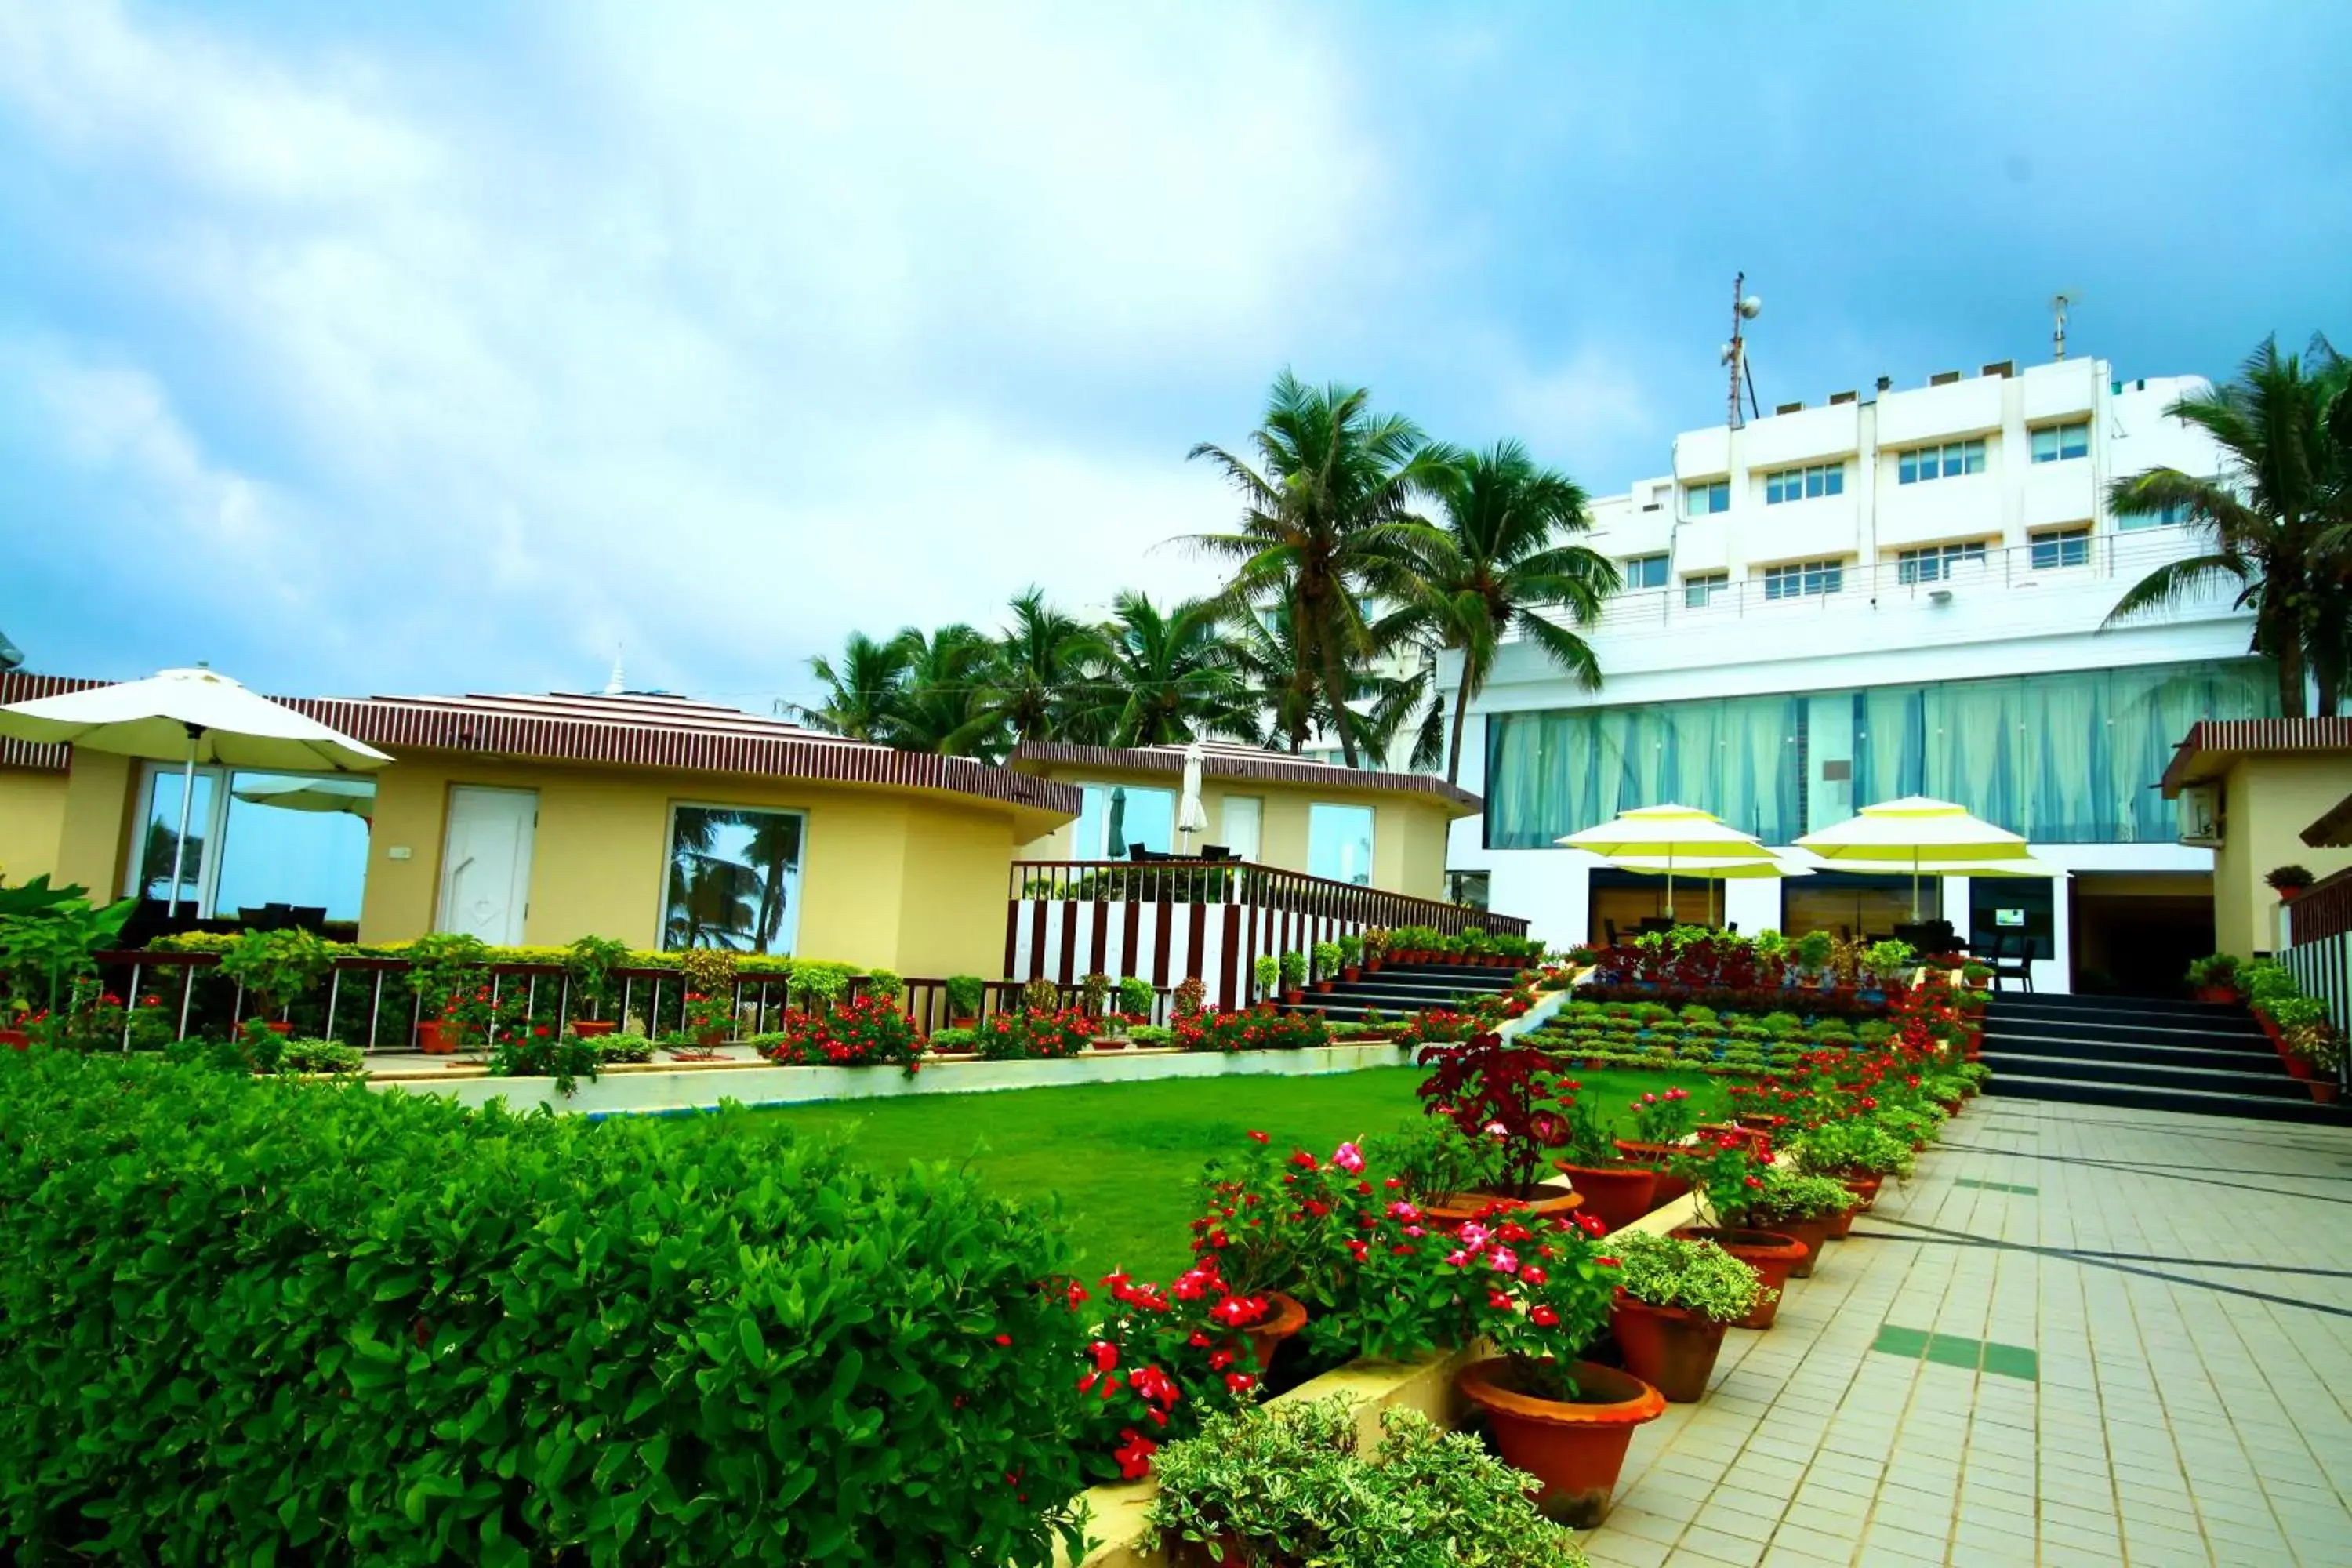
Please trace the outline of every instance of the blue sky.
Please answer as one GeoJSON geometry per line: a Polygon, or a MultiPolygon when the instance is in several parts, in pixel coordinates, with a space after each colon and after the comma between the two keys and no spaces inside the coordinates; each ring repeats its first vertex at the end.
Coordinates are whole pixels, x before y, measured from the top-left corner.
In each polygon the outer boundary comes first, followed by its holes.
{"type": "Polygon", "coordinates": [[[1205,588],[1204,568],[1160,542],[1232,514],[1191,443],[1242,439],[1276,369],[1360,384],[1447,440],[1518,438],[1602,494],[1664,468],[1671,434],[1719,416],[1718,347],[1734,270],[1767,300],[1753,362],[1767,403],[2048,351],[2050,293],[2081,290],[2072,345],[2134,374],[2226,373],[2263,334],[2351,336],[2352,117],[2340,107],[2352,7],[2310,4],[1460,5],[425,4],[375,7],[0,0],[0,625],[41,669],[118,678],[203,658],[263,689],[300,693],[595,688],[624,644],[631,680],[756,705],[808,689],[803,660],[851,629],[992,617],[1032,581],[1076,606],[1205,588]]]}

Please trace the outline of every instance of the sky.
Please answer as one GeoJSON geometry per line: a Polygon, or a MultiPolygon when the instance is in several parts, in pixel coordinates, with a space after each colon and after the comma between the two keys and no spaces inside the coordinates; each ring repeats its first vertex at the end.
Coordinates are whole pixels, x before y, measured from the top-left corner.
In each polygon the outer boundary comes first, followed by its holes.
{"type": "Polygon", "coordinates": [[[1348,384],[1461,445],[1513,437],[1600,495],[1666,469],[1672,435],[1717,419],[1733,274],[1765,300],[1750,354],[1766,405],[2049,351],[2051,294],[2079,294],[2069,346],[2133,374],[2226,374],[2263,336],[2352,338],[2352,116],[2341,105],[2352,5],[2287,3],[1422,5],[598,3],[0,0],[0,626],[42,671],[120,679],[202,659],[264,690],[303,694],[599,689],[621,650],[630,682],[754,707],[813,694],[805,660],[853,630],[996,620],[1024,586],[1095,612],[1129,586],[1171,599],[1211,588],[1213,570],[1171,541],[1228,524],[1236,504],[1190,447],[1244,441],[1277,372],[1348,384]]]}

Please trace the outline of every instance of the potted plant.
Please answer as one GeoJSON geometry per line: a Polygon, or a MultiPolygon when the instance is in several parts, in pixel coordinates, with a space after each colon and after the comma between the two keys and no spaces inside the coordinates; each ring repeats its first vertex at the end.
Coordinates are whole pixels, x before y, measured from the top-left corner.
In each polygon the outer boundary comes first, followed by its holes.
{"type": "Polygon", "coordinates": [[[1318,994],[1328,994],[1334,988],[1341,958],[1341,950],[1335,942],[1321,942],[1313,944],[1310,951],[1313,963],[1314,987],[1318,994]]]}
{"type": "Polygon", "coordinates": [[[1108,1015],[1115,984],[1108,973],[1094,971],[1080,977],[1077,1007],[1090,1018],[1101,1019],[1108,1015]]]}
{"type": "Polygon", "coordinates": [[[2337,1100],[2338,1075],[2345,1056],[2345,1041],[2329,1022],[2323,1018],[2297,1022],[2284,1028],[2284,1039],[2290,1068],[2300,1063],[2304,1070],[2298,1074],[2316,1103],[2332,1104],[2337,1100]]]}
{"type": "Polygon", "coordinates": [[[2315,879],[2308,868],[2298,864],[2287,864],[2273,868],[2266,874],[2265,880],[2278,894],[2282,902],[2292,902],[2312,885],[2315,879]]]}
{"type": "Polygon", "coordinates": [[[1605,1517],[1634,1428],[1663,1415],[1666,1404],[1657,1390],[1633,1374],[1579,1359],[1608,1321],[1616,1268],[1594,1256],[1581,1233],[1571,1231],[1546,1243],[1555,1253],[1550,1263],[1532,1267],[1508,1245],[1488,1237],[1483,1257],[1472,1251],[1468,1264],[1488,1263],[1488,1293],[1480,1300],[1474,1285],[1472,1310],[1478,1332],[1501,1353],[1465,1367],[1457,1376],[1458,1392],[1486,1412],[1496,1447],[1507,1460],[1541,1483],[1536,1506],[1548,1516],[1575,1528],[1591,1529],[1605,1517]]]}
{"type": "Polygon", "coordinates": [[[1516,1568],[1580,1561],[1572,1533],[1543,1518],[1527,1498],[1525,1476],[1490,1455],[1473,1435],[1445,1433],[1420,1412],[1403,1407],[1381,1411],[1379,1449],[1370,1456],[1360,1452],[1358,1418],[1349,1400],[1339,1397],[1318,1402],[1249,1407],[1206,1415],[1195,1436],[1160,1447],[1130,1438],[1121,1451],[1154,1473],[1159,1483],[1146,1517],[1155,1551],[1176,1564],[1244,1565],[1391,1560],[1396,1542],[1445,1543],[1447,1560],[1516,1568]]]}
{"type": "Polygon", "coordinates": [[[1651,1211],[1658,1178],[1653,1166],[1627,1160],[1618,1150],[1609,1123],[1590,1098],[1575,1092],[1578,1086],[1571,1082],[1560,1099],[1566,1128],[1565,1140],[1555,1167],[1569,1176],[1584,1211],[1594,1215],[1612,1232],[1620,1229],[1651,1211]]]}
{"type": "Polygon", "coordinates": [[[1365,949],[1362,936],[1348,934],[1339,937],[1337,943],[1339,952],[1340,976],[1342,980],[1351,983],[1361,978],[1365,949]]]}
{"type": "Polygon", "coordinates": [[[1782,1232],[1746,1224],[1750,1198],[1762,1188],[1772,1169],[1761,1152],[1744,1139],[1728,1136],[1702,1142],[1698,1152],[1686,1159],[1683,1173],[1702,1193],[1714,1225],[1679,1227],[1671,1234],[1681,1239],[1710,1241],[1758,1270],[1762,1284],[1774,1294],[1763,1297],[1738,1326],[1769,1330],[1777,1315],[1780,1289],[1810,1252],[1805,1241],[1782,1232]]]}
{"type": "MultiPolygon", "coordinates": [[[[736,983],[739,965],[738,954],[730,950],[713,947],[690,947],[678,953],[676,960],[684,991],[682,1026],[695,1047],[706,1054],[726,1040],[736,1028],[736,983]]],[[[800,979],[800,967],[796,966],[793,976],[800,979]]]]}
{"type": "Polygon", "coordinates": [[[964,974],[949,977],[944,984],[950,1027],[968,1029],[974,1026],[983,1005],[985,994],[985,983],[978,976],[964,974]]]}
{"type": "Polygon", "coordinates": [[[1139,976],[1129,975],[1120,979],[1117,987],[1119,1009],[1129,1026],[1151,1024],[1156,1008],[1157,991],[1150,981],[1139,976]]]}
{"type": "Polygon", "coordinates": [[[1828,931],[1817,930],[1804,934],[1788,944],[1791,963],[1790,977],[1792,981],[1801,978],[1810,989],[1828,988],[1836,954],[1836,939],[1828,931]]]}
{"type": "Polygon", "coordinates": [[[409,965],[407,983],[420,1007],[416,1034],[418,1048],[427,1054],[453,1054],[457,1048],[462,1029],[448,1020],[454,1005],[488,987],[490,953],[486,944],[467,933],[436,932],[415,939],[404,951],[409,965]]]}
{"type": "Polygon", "coordinates": [[[1419,1058],[1432,1072],[1416,1090],[1426,1110],[1441,1125],[1435,1157],[1453,1182],[1444,1191],[1430,1193],[1426,1209],[1440,1225],[1458,1225],[1500,1202],[1548,1217],[1563,1215],[1580,1206],[1582,1199],[1549,1180],[1549,1161],[1569,1137],[1566,1118],[1557,1110],[1566,1083],[1554,1058],[1538,1047],[1506,1041],[1493,1033],[1481,1033],[1461,1043],[1428,1045],[1419,1058]]]}
{"type": "Polygon", "coordinates": [[[289,928],[273,931],[247,931],[220,957],[220,972],[238,984],[253,1002],[253,1014],[275,1032],[284,1035],[291,1033],[291,1025],[277,1017],[329,972],[333,955],[321,937],[305,929],[289,928]]]}
{"type": "Polygon", "coordinates": [[[1374,926],[1366,929],[1361,937],[1363,947],[1363,966],[1365,973],[1378,973],[1387,960],[1391,933],[1385,928],[1374,926]]]}
{"type": "Polygon", "coordinates": [[[2195,999],[2201,1002],[2225,1004],[2235,1002],[2239,998],[2235,982],[2239,962],[2234,954],[2218,952],[2191,961],[2186,975],[2195,999]]]}
{"type": "Polygon", "coordinates": [[[1295,1006],[1303,1001],[1305,981],[1308,972],[1307,954],[1292,950],[1280,955],[1278,963],[1284,1001],[1295,1006]]]}
{"type": "Polygon", "coordinates": [[[625,965],[630,954],[626,944],[616,940],[590,934],[578,938],[567,947],[563,961],[574,1000],[570,1029],[580,1039],[593,1039],[614,1034],[618,1023],[606,1010],[613,999],[614,971],[625,965]]]}
{"type": "Polygon", "coordinates": [[[1654,1386],[1670,1403],[1693,1403],[1704,1397],[1727,1326],[1742,1321],[1755,1310],[1765,1288],[1756,1269],[1712,1243],[1631,1231],[1611,1244],[1621,1264],[1611,1329],[1630,1373],[1654,1386]]]}
{"type": "Polygon", "coordinates": [[[30,1043],[21,1015],[32,1012],[73,1012],[82,986],[99,974],[94,955],[111,947],[138,901],[130,898],[102,908],[92,907],[79,888],[50,889],[43,877],[23,886],[0,890],[0,975],[9,1002],[0,1014],[11,1026],[0,1031],[6,1046],[22,1050],[30,1043]]]}
{"type": "Polygon", "coordinates": [[[2299,1032],[2326,1027],[2328,1016],[2326,1005],[2318,999],[2295,993],[2267,1001],[2262,1012],[2276,1033],[2280,1057],[2291,1074],[2300,1080],[2311,1081],[2315,1074],[2313,1058],[2294,1048],[2299,1032]]]}
{"type": "Polygon", "coordinates": [[[1960,970],[1963,984],[1968,990],[1981,992],[1988,988],[1993,973],[1989,965],[1971,961],[1962,964],[1960,970]]]}
{"type": "Polygon", "coordinates": [[[1883,1122],[1868,1115],[1835,1117],[1799,1135],[1784,1152],[1801,1173],[1836,1178],[1853,1194],[1856,1210],[1866,1210],[1874,1205],[1883,1182],[1887,1178],[1906,1179],[1913,1172],[1916,1155],[1907,1141],[1893,1133],[1883,1122]]]}
{"type": "Polygon", "coordinates": [[[1271,1002],[1278,998],[1281,985],[1281,961],[1277,955],[1269,953],[1257,956],[1252,963],[1255,999],[1261,1002],[1271,1002]]]}
{"type": "Polygon", "coordinates": [[[1632,1105],[1636,1134],[1633,1141],[1617,1140],[1614,1147],[1623,1159],[1648,1164],[1656,1179],[1650,1202],[1654,1208],[1673,1202],[1690,1191],[1690,1182],[1680,1167],[1685,1150],[1681,1144],[1695,1130],[1696,1113],[1687,1090],[1678,1088],[1643,1093],[1632,1105]]]}

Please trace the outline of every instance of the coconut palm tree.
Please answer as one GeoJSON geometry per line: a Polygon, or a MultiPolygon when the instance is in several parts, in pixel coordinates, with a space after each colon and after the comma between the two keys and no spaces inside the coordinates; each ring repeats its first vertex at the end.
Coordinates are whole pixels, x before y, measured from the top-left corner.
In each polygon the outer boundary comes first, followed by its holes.
{"type": "Polygon", "coordinates": [[[1233,531],[1192,536],[1195,549],[1234,566],[1223,600],[1233,614],[1272,602],[1290,610],[1297,669],[1319,683],[1330,721],[1349,766],[1358,765],[1358,727],[1347,701],[1350,671],[1377,651],[1365,605],[1368,597],[1400,600],[1408,570],[1402,548],[1412,502],[1436,478],[1420,428],[1402,416],[1372,413],[1365,389],[1307,385],[1286,370],[1274,382],[1261,426],[1250,437],[1255,462],[1209,442],[1194,446],[1188,457],[1207,458],[1222,471],[1244,501],[1242,517],[1233,531]]]}
{"type": "Polygon", "coordinates": [[[1110,746],[1129,747],[1183,742],[1211,735],[1255,740],[1256,719],[1248,692],[1235,668],[1232,647],[1223,633],[1224,608],[1216,601],[1189,601],[1162,612],[1142,593],[1129,591],[1118,595],[1096,669],[1091,702],[1074,716],[1076,723],[1110,746]]]}
{"type": "Polygon", "coordinates": [[[1047,605],[1042,591],[1034,587],[1011,601],[1012,624],[996,641],[985,706],[1017,742],[1086,739],[1074,732],[1075,716],[1087,706],[1086,688],[1091,668],[1101,665],[1108,652],[1102,632],[1047,605]]]}
{"type": "Polygon", "coordinates": [[[1602,678],[1594,650],[1577,631],[1538,611],[1556,607],[1579,627],[1591,626],[1620,583],[1618,569],[1608,558],[1569,539],[1591,527],[1584,492],[1567,477],[1536,464],[1519,442],[1505,440],[1486,452],[1444,453],[1435,489],[1441,522],[1412,532],[1412,574],[1403,619],[1427,646],[1460,655],[1461,673],[1452,698],[1444,770],[1448,783],[1458,782],[1465,721],[1469,705],[1484,688],[1505,635],[1513,632],[1537,647],[1587,690],[1599,689],[1602,678]]]}
{"type": "Polygon", "coordinates": [[[892,744],[912,656],[901,637],[878,642],[861,632],[849,634],[838,662],[820,654],[809,659],[809,668],[826,690],[822,702],[815,706],[778,702],[777,711],[825,732],[862,741],[892,744]]]}
{"type": "MultiPolygon", "coordinates": [[[[1227,620],[1234,668],[1259,721],[1254,742],[1270,749],[1299,752],[1309,735],[1331,728],[1319,675],[1297,660],[1287,606],[1273,605],[1227,620]]],[[[1436,721],[1443,705],[1430,703],[1432,669],[1425,663],[1409,675],[1395,678],[1358,668],[1349,673],[1348,700],[1357,737],[1368,757],[1386,758],[1408,724],[1417,724],[1410,767],[1433,769],[1442,760],[1444,731],[1436,721]]],[[[1382,647],[1414,646],[1415,627],[1393,616],[1370,622],[1373,645],[1382,647]]]]}
{"type": "Polygon", "coordinates": [[[2202,478],[2163,467],[2112,482],[2107,499],[2120,516],[2184,515],[2210,539],[2205,552],[2159,566],[2128,591],[2105,619],[2110,626],[2171,607],[2200,588],[2224,583],[2237,586],[2236,604],[2254,615],[2251,649],[2274,662],[2282,716],[2305,717],[2307,677],[2317,681],[2320,712],[2335,713],[2346,691],[2347,650],[2352,645],[2352,467],[2351,368],[2324,338],[2315,337],[2305,356],[2279,353],[2274,337],[2264,341],[2245,362],[2234,384],[2178,398],[2166,412],[2206,431],[2231,456],[2231,472],[2202,478]]]}
{"type": "Polygon", "coordinates": [[[905,688],[896,705],[888,743],[905,750],[994,760],[1003,755],[1008,731],[1003,718],[991,709],[989,680],[996,650],[992,639],[967,624],[955,623],[928,634],[914,626],[904,629],[894,641],[907,660],[905,688]]]}

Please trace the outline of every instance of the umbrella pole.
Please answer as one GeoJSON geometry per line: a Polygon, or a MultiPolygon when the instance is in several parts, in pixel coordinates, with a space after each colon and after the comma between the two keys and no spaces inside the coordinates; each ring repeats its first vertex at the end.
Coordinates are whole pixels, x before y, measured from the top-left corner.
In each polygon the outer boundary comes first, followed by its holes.
{"type": "Polygon", "coordinates": [[[1916,925],[1920,921],[1919,894],[1919,850],[1915,845],[1911,909],[1911,921],[1916,925]]]}
{"type": "Polygon", "coordinates": [[[185,841],[190,821],[193,793],[193,778],[196,754],[203,731],[201,726],[188,725],[189,750],[184,770],[183,793],[174,850],[167,919],[175,921],[182,879],[185,841]]]}

